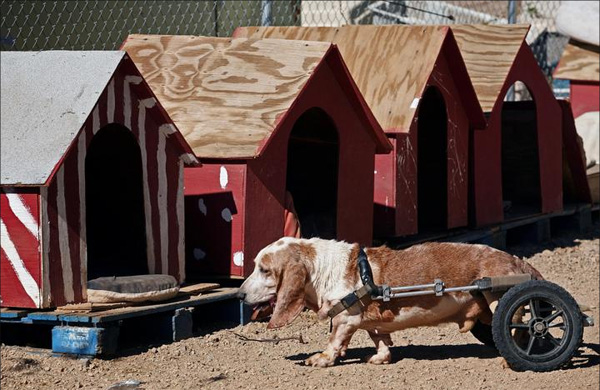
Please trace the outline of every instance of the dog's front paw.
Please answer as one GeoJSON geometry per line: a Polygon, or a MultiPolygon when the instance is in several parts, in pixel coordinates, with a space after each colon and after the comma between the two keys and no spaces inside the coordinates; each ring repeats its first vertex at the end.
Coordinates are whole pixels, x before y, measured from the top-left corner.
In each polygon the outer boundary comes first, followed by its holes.
{"type": "Polygon", "coordinates": [[[367,363],[380,365],[381,364],[389,364],[391,361],[391,353],[387,352],[388,353],[380,353],[373,355],[367,356],[366,360],[368,362],[367,363]]]}
{"type": "Polygon", "coordinates": [[[333,366],[335,362],[335,358],[331,357],[327,353],[323,352],[324,353],[317,353],[310,357],[305,360],[305,364],[309,366],[318,367],[328,367],[333,366]]]}

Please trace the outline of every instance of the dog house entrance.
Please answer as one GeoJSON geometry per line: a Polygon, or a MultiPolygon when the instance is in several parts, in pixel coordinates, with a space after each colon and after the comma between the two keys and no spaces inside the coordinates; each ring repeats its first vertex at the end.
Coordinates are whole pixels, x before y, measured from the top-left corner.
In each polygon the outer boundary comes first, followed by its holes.
{"type": "Polygon", "coordinates": [[[88,280],[103,276],[118,276],[144,274],[148,273],[147,262],[141,152],[136,140],[128,129],[120,125],[112,124],[99,130],[92,140],[88,149],[85,164],[87,239],[88,263],[88,280]]]}
{"type": "Polygon", "coordinates": [[[502,188],[504,215],[504,219],[512,219],[519,216],[534,214],[541,211],[541,196],[540,173],[538,150],[536,107],[534,100],[525,101],[504,101],[502,111],[502,129],[501,133],[502,151],[502,188]]]}
{"type": "Polygon", "coordinates": [[[422,96],[418,111],[417,160],[418,198],[418,229],[419,233],[436,231],[445,229],[447,224],[447,116],[445,103],[441,94],[437,88],[429,87],[422,96]]]}
{"type": "Polygon", "coordinates": [[[287,180],[286,189],[291,194],[300,223],[302,238],[318,237],[331,239],[336,237],[337,223],[337,205],[339,146],[338,133],[332,120],[324,111],[318,108],[313,108],[306,111],[297,121],[292,130],[288,146],[287,180]]]}

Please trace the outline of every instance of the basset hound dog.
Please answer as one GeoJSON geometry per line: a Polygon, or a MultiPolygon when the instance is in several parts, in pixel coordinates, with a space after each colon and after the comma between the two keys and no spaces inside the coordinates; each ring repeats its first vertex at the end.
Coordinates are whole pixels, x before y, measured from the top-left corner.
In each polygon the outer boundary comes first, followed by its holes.
{"type": "MultiPolygon", "coordinates": [[[[246,304],[259,307],[276,303],[267,328],[278,328],[291,323],[305,307],[315,311],[320,319],[327,319],[330,311],[344,297],[363,286],[359,273],[357,262],[361,249],[358,244],[315,238],[307,239],[284,237],[262,249],[256,257],[254,271],[240,287],[239,294],[246,304]]],[[[433,295],[395,299],[385,302],[376,299],[365,305],[355,305],[333,317],[331,337],[325,350],[308,358],[305,364],[321,367],[333,366],[339,356],[344,356],[352,336],[359,329],[366,330],[375,344],[377,353],[367,358],[368,363],[381,364],[390,363],[391,333],[408,328],[453,323],[458,324],[460,332],[469,332],[478,321],[490,325],[492,318],[492,310],[500,297],[497,293],[472,294],[468,292],[450,292],[440,297],[433,295]]],[[[486,245],[454,243],[425,243],[402,250],[393,250],[384,246],[365,249],[376,285],[406,286],[432,283],[436,279],[442,279],[447,286],[465,286],[482,277],[527,274],[534,279],[543,279],[538,271],[521,259],[486,245]]]]}

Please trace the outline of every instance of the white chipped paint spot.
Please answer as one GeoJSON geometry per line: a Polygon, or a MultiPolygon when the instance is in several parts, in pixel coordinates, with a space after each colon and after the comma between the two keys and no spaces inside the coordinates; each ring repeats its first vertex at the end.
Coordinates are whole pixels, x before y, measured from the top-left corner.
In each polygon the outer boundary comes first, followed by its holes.
{"type": "Polygon", "coordinates": [[[176,132],[176,129],[174,125],[172,124],[164,124],[159,127],[159,131],[165,135],[166,136],[167,136],[176,132]]]}
{"type": "Polygon", "coordinates": [[[385,202],[386,207],[389,206],[389,197],[387,196],[386,195],[385,202]]]}
{"type": "Polygon", "coordinates": [[[181,158],[185,164],[194,164],[198,163],[198,161],[194,154],[188,153],[186,153],[181,155],[181,158]]]}
{"type": "Polygon", "coordinates": [[[418,105],[420,100],[419,98],[414,98],[412,102],[411,103],[410,108],[413,109],[417,108],[418,105]]]}
{"type": "Polygon", "coordinates": [[[236,266],[242,267],[244,263],[244,256],[243,252],[239,251],[240,252],[235,252],[233,256],[233,261],[236,266]]]}
{"type": "Polygon", "coordinates": [[[203,200],[202,198],[198,200],[198,208],[202,214],[206,216],[207,214],[207,207],[204,202],[204,198],[203,200]]]}
{"type": "Polygon", "coordinates": [[[220,168],[220,172],[219,179],[220,185],[222,189],[225,189],[228,183],[228,172],[224,166],[221,166],[220,168]]]}
{"type": "Polygon", "coordinates": [[[196,260],[201,260],[205,258],[206,257],[206,253],[201,249],[199,248],[195,248],[193,251],[193,255],[196,260]]]}
{"type": "Polygon", "coordinates": [[[374,174],[377,174],[379,172],[376,170],[374,170],[374,174]]]}
{"type": "Polygon", "coordinates": [[[224,208],[221,213],[222,218],[227,222],[231,222],[233,218],[232,214],[229,208],[224,208]]]}
{"type": "Polygon", "coordinates": [[[154,107],[156,105],[157,101],[155,98],[148,98],[140,101],[140,105],[141,107],[150,108],[154,107]]]}
{"type": "Polygon", "coordinates": [[[125,82],[128,83],[137,84],[141,83],[142,79],[140,76],[133,75],[129,75],[125,77],[125,82]]]}

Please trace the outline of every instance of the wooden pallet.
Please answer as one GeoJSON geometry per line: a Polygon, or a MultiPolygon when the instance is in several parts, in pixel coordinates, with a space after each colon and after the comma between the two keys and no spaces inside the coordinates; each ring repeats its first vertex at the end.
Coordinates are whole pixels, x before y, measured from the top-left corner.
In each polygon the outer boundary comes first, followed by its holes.
{"type": "Polygon", "coordinates": [[[549,240],[553,232],[557,232],[564,229],[572,229],[582,232],[588,231],[592,224],[592,212],[598,209],[598,205],[580,204],[569,204],[564,207],[562,211],[545,214],[522,215],[495,225],[477,229],[462,228],[429,234],[395,238],[388,238],[376,240],[376,244],[386,244],[390,247],[400,249],[425,242],[434,241],[477,243],[485,244],[500,249],[505,249],[507,245],[507,239],[510,243],[523,242],[539,243],[549,240]]]}
{"type": "MultiPolygon", "coordinates": [[[[51,335],[53,352],[75,355],[106,356],[114,354],[120,346],[119,337],[125,323],[136,328],[135,332],[153,334],[151,338],[164,342],[180,340],[192,336],[193,320],[192,312],[206,305],[217,303],[228,311],[228,319],[244,322],[248,316],[236,296],[238,288],[215,288],[216,284],[200,286],[196,285],[184,287],[178,296],[170,300],[158,303],[129,305],[124,303],[110,304],[91,304],[71,305],[47,311],[24,310],[3,308],[0,312],[0,322],[4,324],[51,325],[52,329],[51,335]]],[[[3,343],[7,337],[7,331],[3,330],[3,343]]]]}

